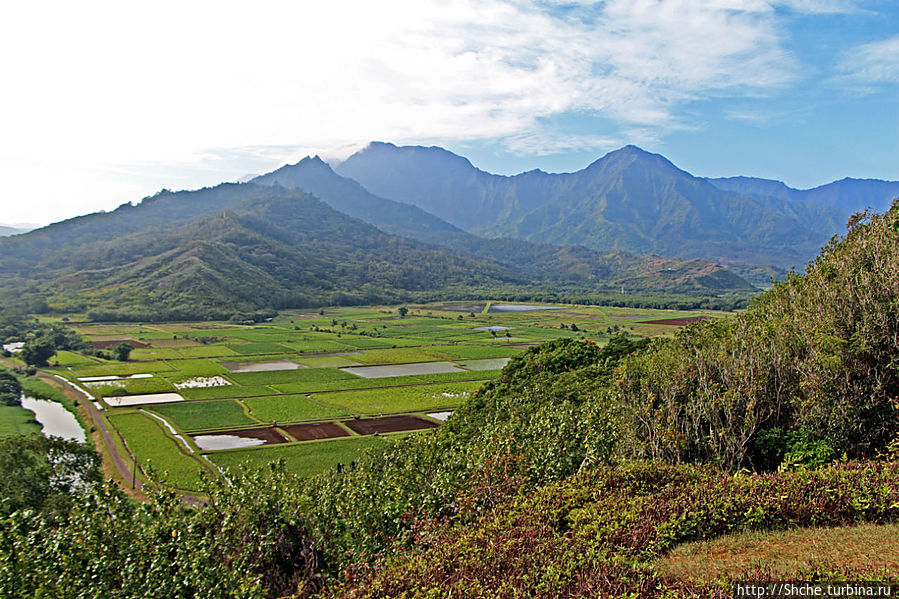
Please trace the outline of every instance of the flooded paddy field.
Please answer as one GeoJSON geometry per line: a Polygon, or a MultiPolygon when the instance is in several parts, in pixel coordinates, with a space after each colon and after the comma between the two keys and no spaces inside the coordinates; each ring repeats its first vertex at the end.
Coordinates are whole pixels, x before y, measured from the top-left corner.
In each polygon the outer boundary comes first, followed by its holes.
{"type": "Polygon", "coordinates": [[[274,428],[258,428],[256,429],[248,429],[192,436],[194,443],[202,450],[213,450],[234,449],[261,445],[286,443],[290,440],[274,428]]]}
{"type": "Polygon", "coordinates": [[[582,338],[601,345],[618,333],[636,337],[672,334],[681,324],[722,314],[706,311],[683,311],[460,300],[409,307],[402,316],[396,306],[326,307],[321,310],[284,311],[271,322],[243,325],[227,322],[169,323],[78,323],[71,325],[88,343],[130,339],[142,344],[125,363],[70,351],[50,371],[85,389],[108,406],[103,415],[140,459],[152,459],[154,472],[173,471],[175,480],[164,483],[182,489],[198,488],[198,470],[216,470],[198,456],[207,454],[216,465],[234,465],[245,459],[258,464],[281,457],[292,471],[306,475],[352,460],[364,448],[381,445],[396,432],[434,429],[485,383],[499,375],[511,358],[539,343],[558,338],[582,338]]]}
{"type": "Polygon", "coordinates": [[[347,367],[340,369],[345,372],[365,378],[380,378],[437,374],[442,374],[458,372],[464,372],[464,370],[452,362],[428,362],[424,363],[413,363],[397,365],[373,366],[347,367]]]}
{"type": "Polygon", "coordinates": [[[103,401],[111,407],[124,407],[151,404],[170,403],[186,401],[183,397],[177,393],[156,393],[156,394],[120,396],[103,397],[103,401]]]}
{"type": "Polygon", "coordinates": [[[220,365],[234,373],[263,372],[286,370],[291,370],[307,368],[307,366],[294,362],[286,360],[270,360],[257,362],[250,361],[234,362],[220,362],[220,365]]]}

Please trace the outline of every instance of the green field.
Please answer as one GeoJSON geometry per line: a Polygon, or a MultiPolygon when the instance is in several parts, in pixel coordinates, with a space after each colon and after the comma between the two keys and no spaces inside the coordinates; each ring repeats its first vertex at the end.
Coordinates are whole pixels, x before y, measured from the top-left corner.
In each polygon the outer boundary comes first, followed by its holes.
{"type": "Polygon", "coordinates": [[[313,399],[322,403],[340,407],[358,415],[372,415],[402,412],[416,412],[458,406],[465,397],[480,386],[481,382],[468,382],[380,389],[314,394],[313,399]]]}
{"type": "Polygon", "coordinates": [[[349,411],[339,407],[318,402],[304,395],[277,395],[279,396],[260,397],[243,400],[250,410],[254,417],[264,422],[298,422],[306,420],[314,420],[335,418],[350,415],[349,411]]]}
{"type": "Polygon", "coordinates": [[[199,473],[207,468],[202,465],[200,461],[184,453],[176,443],[181,443],[167,435],[159,423],[147,416],[137,412],[113,414],[109,419],[125,438],[129,448],[137,458],[142,469],[151,471],[155,479],[181,489],[196,490],[199,485],[199,473]]]}
{"type": "Polygon", "coordinates": [[[255,424],[253,420],[248,417],[243,408],[236,400],[212,400],[208,401],[187,402],[168,404],[161,404],[151,407],[153,411],[167,418],[183,430],[187,431],[255,424]]]}
{"type": "MultiPolygon", "coordinates": [[[[55,372],[74,381],[81,377],[152,373],[154,377],[94,385],[94,394],[142,394],[174,390],[174,384],[196,378],[221,377],[233,384],[202,388],[187,388],[177,391],[188,401],[146,406],[181,431],[210,431],[257,424],[335,421],[352,416],[452,410],[486,381],[497,378],[504,361],[531,345],[559,337],[584,337],[601,345],[619,331],[635,337],[674,333],[678,327],[641,322],[721,313],[577,306],[566,306],[563,310],[508,313],[457,313],[426,306],[409,306],[409,315],[400,319],[396,307],[348,307],[283,312],[273,321],[246,326],[229,323],[155,323],[151,325],[90,323],[72,325],[87,341],[138,339],[150,346],[135,350],[127,363],[62,351],[55,372]],[[438,361],[453,362],[465,372],[365,379],[339,369],[350,366],[395,365],[438,361]],[[306,366],[301,369],[235,373],[222,366],[221,362],[263,362],[283,359],[306,366]],[[494,335],[481,327],[508,327],[494,335]]],[[[194,490],[202,463],[181,450],[159,423],[132,408],[112,408],[106,413],[142,461],[149,459],[157,474],[167,470],[169,485],[194,490]]],[[[338,440],[295,442],[247,449],[206,452],[215,463],[231,467],[246,459],[259,464],[282,456],[294,473],[308,474],[325,470],[342,461],[349,461],[363,449],[383,443],[381,439],[355,436],[338,440]]],[[[29,427],[15,411],[0,415],[0,427],[29,427]]]]}
{"type": "Polygon", "coordinates": [[[301,476],[311,476],[334,468],[338,463],[347,464],[366,449],[383,445],[386,441],[377,437],[354,437],[341,439],[265,447],[256,449],[221,452],[207,455],[213,462],[224,468],[236,468],[243,464],[257,466],[264,465],[283,458],[287,469],[301,476]]]}
{"type": "Polygon", "coordinates": [[[5,406],[0,406],[0,436],[5,436],[19,434],[41,433],[42,428],[41,424],[36,421],[34,413],[20,406],[5,406]]]}

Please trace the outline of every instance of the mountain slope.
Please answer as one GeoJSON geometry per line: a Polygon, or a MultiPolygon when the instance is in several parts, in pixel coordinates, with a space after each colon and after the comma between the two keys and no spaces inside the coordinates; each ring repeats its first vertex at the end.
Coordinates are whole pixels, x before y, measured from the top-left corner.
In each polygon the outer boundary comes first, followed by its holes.
{"type": "Polygon", "coordinates": [[[462,232],[458,228],[415,206],[375,196],[355,181],[338,175],[318,157],[306,157],[294,165],[286,165],[272,172],[253,178],[252,182],[261,185],[278,185],[290,189],[302,189],[321,199],[338,211],[363,220],[388,232],[401,235],[414,235],[438,232],[462,232]]]}
{"type": "Polygon", "coordinates": [[[899,182],[870,179],[859,179],[847,178],[806,190],[793,189],[778,181],[748,177],[731,177],[706,179],[721,190],[774,197],[795,202],[801,202],[832,209],[847,217],[853,213],[871,208],[876,212],[882,212],[888,209],[893,199],[899,197],[899,182]]]}
{"type": "Polygon", "coordinates": [[[716,264],[703,261],[685,262],[651,256],[638,256],[619,251],[602,253],[580,246],[556,246],[509,238],[487,239],[470,234],[413,205],[389,200],[373,195],[355,181],[340,176],[318,157],[305,159],[256,178],[253,182],[305,190],[312,193],[337,210],[366,221],[385,231],[450,249],[473,258],[491,261],[536,280],[598,285],[624,286],[630,289],[642,289],[714,292],[718,290],[752,291],[752,286],[716,264]]]}
{"type": "Polygon", "coordinates": [[[391,235],[338,212],[308,194],[281,189],[268,198],[253,199],[237,207],[200,218],[176,228],[155,228],[122,236],[93,248],[73,248],[68,260],[57,255],[54,265],[44,264],[38,288],[60,304],[86,302],[91,306],[131,311],[193,309],[197,313],[239,309],[302,307],[327,304],[403,301],[414,292],[442,292],[457,286],[464,288],[493,287],[527,282],[523,278],[492,265],[391,235]]]}
{"type": "MultiPolygon", "coordinates": [[[[606,155],[579,172],[556,174],[533,171],[510,177],[492,175],[474,168],[467,160],[440,148],[401,147],[375,142],[337,166],[337,173],[353,178],[373,193],[420,207],[471,233],[493,236],[507,236],[554,244],[578,244],[599,250],[620,249],[637,253],[656,253],[668,256],[802,267],[845,222],[842,212],[833,208],[834,201],[813,203],[787,198],[772,187],[763,195],[724,190],[677,168],[664,157],[629,146],[606,155]]],[[[831,190],[838,197],[841,189],[831,190]]]]}
{"type": "Polygon", "coordinates": [[[0,225],[0,237],[20,234],[28,231],[28,229],[24,229],[16,227],[8,226],[4,225],[0,225]]]}

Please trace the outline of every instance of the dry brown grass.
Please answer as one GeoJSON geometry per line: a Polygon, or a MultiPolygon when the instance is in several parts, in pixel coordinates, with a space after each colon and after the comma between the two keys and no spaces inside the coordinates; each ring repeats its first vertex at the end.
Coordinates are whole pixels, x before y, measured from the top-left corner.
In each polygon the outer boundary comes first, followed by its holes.
{"type": "Polygon", "coordinates": [[[681,545],[655,563],[661,573],[682,580],[707,581],[740,579],[764,571],[775,577],[788,578],[814,571],[832,571],[864,573],[899,573],[899,524],[887,524],[829,528],[804,528],[771,532],[748,532],[729,535],[712,540],[681,545]]]}

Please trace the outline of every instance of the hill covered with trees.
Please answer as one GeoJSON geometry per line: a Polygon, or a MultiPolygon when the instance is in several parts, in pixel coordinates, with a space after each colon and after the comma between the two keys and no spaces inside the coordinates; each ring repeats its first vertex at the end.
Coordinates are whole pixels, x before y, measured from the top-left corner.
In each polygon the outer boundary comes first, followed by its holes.
{"type": "Polygon", "coordinates": [[[344,213],[301,190],[276,185],[228,184],[192,192],[162,192],[134,206],[126,204],[111,212],[83,216],[12,238],[0,239],[0,301],[6,307],[34,313],[90,312],[93,319],[106,320],[226,319],[238,312],[341,305],[532,295],[552,286],[554,292],[584,296],[625,287],[630,291],[714,295],[753,292],[753,286],[720,266],[706,261],[668,260],[616,252],[603,254],[584,248],[565,248],[512,240],[480,240],[414,208],[372,196],[353,183],[337,176],[323,162],[302,164],[302,173],[312,169],[311,183],[334,204],[360,216],[384,213],[388,219],[401,215],[404,230],[416,228],[418,237],[446,243],[431,243],[394,235],[344,213]]]}

